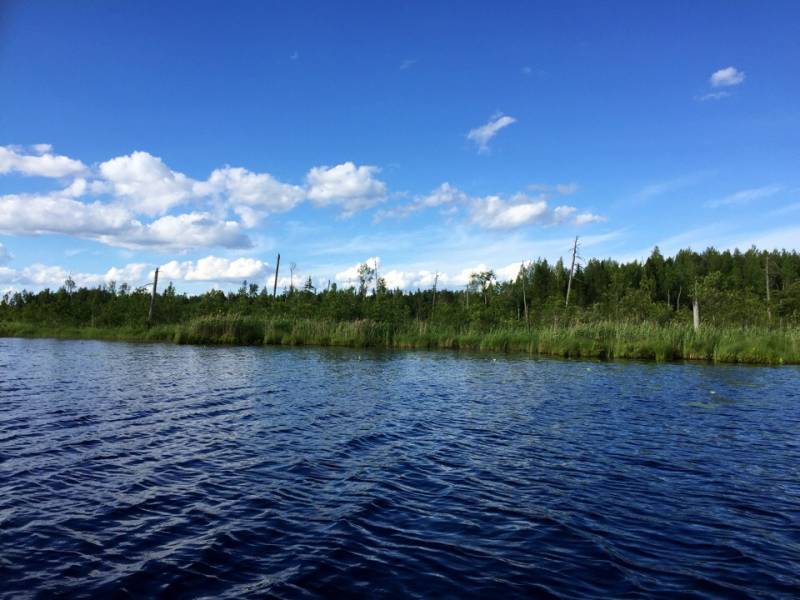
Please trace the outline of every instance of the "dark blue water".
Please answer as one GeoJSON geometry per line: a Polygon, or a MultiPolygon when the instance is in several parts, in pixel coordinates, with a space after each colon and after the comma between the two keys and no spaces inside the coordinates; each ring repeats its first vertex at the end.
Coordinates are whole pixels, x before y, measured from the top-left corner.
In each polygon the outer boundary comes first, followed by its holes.
{"type": "Polygon", "coordinates": [[[0,595],[7,597],[499,597],[793,597],[800,588],[800,369],[731,367],[684,364],[599,363],[433,353],[378,353],[317,349],[208,348],[92,342],[0,339],[0,595]]]}

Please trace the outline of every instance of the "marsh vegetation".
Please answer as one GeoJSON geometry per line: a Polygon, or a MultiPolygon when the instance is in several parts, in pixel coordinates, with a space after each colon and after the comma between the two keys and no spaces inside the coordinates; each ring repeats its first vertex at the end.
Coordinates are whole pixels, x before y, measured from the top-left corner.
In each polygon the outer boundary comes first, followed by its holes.
{"type": "Polygon", "coordinates": [[[567,305],[568,271],[560,261],[553,265],[544,260],[522,265],[515,280],[500,283],[491,271],[475,273],[465,290],[389,290],[366,264],[356,285],[316,290],[309,280],[302,289],[291,288],[273,296],[273,290],[245,281],[236,292],[211,291],[193,296],[177,293],[171,282],[158,295],[153,323],[146,322],[151,298],[148,290],[110,283],[96,288],[77,288],[68,281],[61,289],[6,294],[0,304],[0,335],[171,341],[175,343],[317,345],[400,348],[437,348],[545,354],[569,357],[671,359],[700,359],[724,362],[777,363],[800,362],[800,256],[795,252],[719,252],[711,248],[700,254],[687,250],[665,259],[656,248],[646,262],[619,263],[611,260],[593,260],[576,268],[567,305]],[[692,306],[695,300],[701,309],[702,326],[692,327],[692,306]]]}

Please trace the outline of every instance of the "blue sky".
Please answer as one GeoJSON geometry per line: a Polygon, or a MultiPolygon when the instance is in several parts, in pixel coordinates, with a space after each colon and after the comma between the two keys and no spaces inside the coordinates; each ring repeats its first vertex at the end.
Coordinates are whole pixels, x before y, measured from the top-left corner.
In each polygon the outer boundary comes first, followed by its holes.
{"type": "Polygon", "coordinates": [[[580,235],[583,257],[644,258],[657,243],[666,254],[688,246],[799,248],[800,233],[800,6],[796,2],[462,3],[174,2],[31,2],[0,3],[0,290],[59,286],[67,274],[88,286],[110,281],[142,284],[156,265],[181,289],[192,292],[270,278],[278,251],[284,264],[296,263],[296,282],[310,274],[317,283],[351,280],[357,263],[377,258],[390,286],[428,286],[437,272],[446,286],[459,287],[472,269],[489,268],[510,277],[522,260],[565,256],[572,238],[580,235]]]}

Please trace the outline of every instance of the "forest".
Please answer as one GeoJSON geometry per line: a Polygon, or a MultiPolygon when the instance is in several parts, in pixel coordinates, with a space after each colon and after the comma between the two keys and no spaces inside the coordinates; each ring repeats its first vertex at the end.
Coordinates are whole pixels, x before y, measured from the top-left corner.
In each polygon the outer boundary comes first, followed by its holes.
{"type": "Polygon", "coordinates": [[[515,280],[499,282],[492,271],[475,272],[465,289],[391,290],[367,263],[360,266],[358,283],[345,288],[332,284],[318,291],[308,279],[304,285],[274,292],[272,287],[244,281],[236,292],[213,290],[195,296],[178,293],[170,281],[154,297],[152,319],[148,321],[151,299],[150,287],[133,289],[127,284],[114,282],[93,288],[79,288],[69,279],[58,290],[7,292],[0,303],[0,335],[55,335],[233,343],[256,343],[473,348],[542,350],[542,335],[578,337],[573,347],[549,353],[565,355],[630,356],[672,358],[693,357],[684,347],[663,350],[621,351],[616,339],[616,353],[602,332],[612,330],[618,339],[639,330],[638,337],[653,338],[668,332],[681,332],[681,337],[722,334],[733,340],[759,335],[780,347],[750,349],[773,356],[768,362],[785,362],[800,352],[797,345],[800,322],[800,255],[795,251],[718,251],[711,247],[702,252],[681,249],[674,257],[664,257],[656,247],[646,260],[622,263],[608,259],[592,259],[572,270],[559,260],[554,265],[543,259],[521,265],[515,280]],[[694,301],[699,306],[700,328],[692,327],[694,301]],[[490,340],[502,333],[508,340],[497,347],[490,340]],[[375,335],[364,337],[365,328],[375,335]]]}

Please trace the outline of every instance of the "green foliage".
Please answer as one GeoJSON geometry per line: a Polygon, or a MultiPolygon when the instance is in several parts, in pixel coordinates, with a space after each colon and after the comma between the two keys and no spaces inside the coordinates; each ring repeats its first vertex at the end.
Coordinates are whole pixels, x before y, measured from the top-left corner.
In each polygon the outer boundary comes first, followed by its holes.
{"type": "Polygon", "coordinates": [[[433,289],[405,292],[387,289],[384,279],[375,279],[375,269],[365,263],[359,273],[358,287],[315,289],[310,281],[275,298],[266,290],[245,281],[236,292],[211,291],[194,297],[178,293],[170,282],[157,297],[154,323],[148,326],[146,320],[150,297],[148,288],[136,290],[113,283],[92,289],[77,288],[70,278],[61,289],[7,293],[0,302],[0,335],[44,335],[173,341],[181,343],[302,344],[511,351],[604,358],[647,358],[666,360],[677,358],[770,363],[798,361],[797,332],[800,327],[800,256],[797,252],[717,251],[711,247],[700,254],[686,249],[667,259],[656,249],[644,263],[593,259],[576,270],[568,309],[564,304],[568,274],[560,260],[553,266],[543,259],[523,266],[514,281],[498,282],[491,271],[475,273],[464,291],[437,290],[434,312],[433,289]],[[702,325],[697,333],[691,327],[691,301],[699,299],[702,325]],[[523,296],[528,308],[530,327],[526,324],[523,296]]]}

